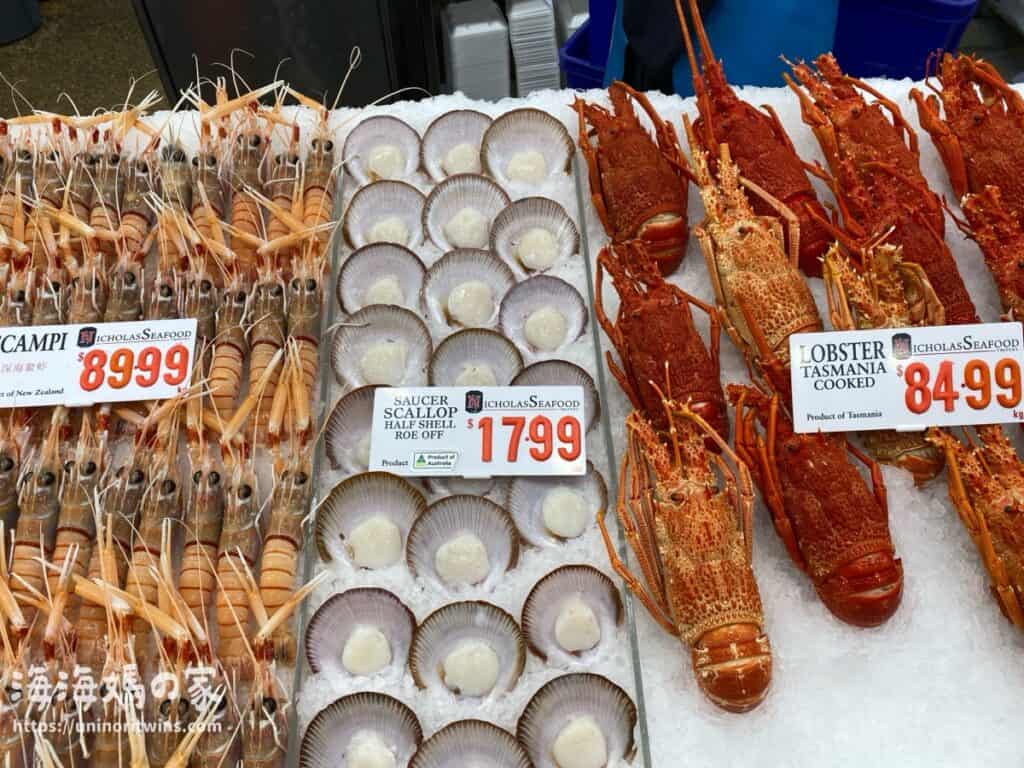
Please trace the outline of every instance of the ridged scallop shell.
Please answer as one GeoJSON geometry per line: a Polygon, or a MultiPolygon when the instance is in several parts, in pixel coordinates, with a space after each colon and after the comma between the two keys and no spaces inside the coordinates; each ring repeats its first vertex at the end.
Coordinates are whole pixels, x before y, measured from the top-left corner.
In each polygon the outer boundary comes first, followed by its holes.
{"type": "Polygon", "coordinates": [[[445,252],[458,248],[469,248],[486,249],[489,243],[490,230],[496,217],[510,202],[509,196],[498,184],[483,175],[475,174],[456,174],[436,186],[427,198],[423,208],[423,227],[431,240],[438,248],[445,252]],[[468,240],[465,232],[453,240],[453,220],[465,210],[475,211],[480,214],[479,228],[469,228],[474,236],[468,240]]]}
{"type": "Polygon", "coordinates": [[[423,478],[429,492],[433,495],[441,497],[456,495],[470,495],[486,497],[501,504],[505,504],[507,497],[507,478],[502,477],[480,478],[465,478],[452,476],[448,477],[439,476],[423,478]]]}
{"type": "Polygon", "coordinates": [[[407,562],[413,574],[429,580],[444,589],[458,589],[467,587],[466,583],[449,584],[438,570],[436,558],[439,548],[463,533],[472,535],[486,549],[488,569],[483,579],[472,582],[474,589],[490,590],[517,564],[519,555],[519,534],[509,513],[499,505],[485,498],[469,495],[454,495],[433,503],[416,519],[410,531],[407,546],[407,562]]]}
{"type": "Polygon", "coordinates": [[[417,132],[405,122],[392,116],[381,115],[368,118],[359,123],[349,134],[344,145],[342,155],[345,167],[360,186],[382,180],[400,180],[412,178],[420,163],[421,140],[417,132]],[[374,158],[374,153],[385,147],[393,147],[402,157],[393,157],[398,161],[395,173],[384,173],[374,158]]]}
{"type": "Polygon", "coordinates": [[[564,360],[546,360],[527,366],[512,382],[512,386],[556,386],[579,385],[583,388],[584,398],[584,411],[588,431],[600,416],[600,406],[598,393],[593,379],[588,372],[579,366],[564,360]]]}
{"type": "Polygon", "coordinates": [[[346,645],[355,630],[360,627],[369,627],[379,630],[389,641],[391,657],[386,669],[403,669],[406,663],[416,623],[413,613],[399,598],[389,591],[378,588],[357,588],[329,597],[312,615],[305,633],[305,650],[307,660],[313,673],[324,672],[331,675],[352,675],[343,662],[346,645]]]}
{"type": "Polygon", "coordinates": [[[424,135],[421,147],[421,164],[435,182],[440,182],[454,173],[464,172],[481,173],[480,150],[484,134],[493,120],[487,115],[474,110],[455,110],[437,117],[427,129],[424,135]],[[476,167],[452,171],[445,168],[448,151],[466,144],[473,148],[476,161],[476,167]]]}
{"type": "Polygon", "coordinates": [[[560,546],[566,539],[551,530],[545,523],[544,503],[549,493],[558,489],[565,489],[579,494],[586,503],[587,513],[586,531],[594,526],[598,517],[606,510],[608,498],[607,487],[603,477],[588,460],[586,473],[582,476],[521,476],[510,479],[507,508],[524,540],[532,545],[541,547],[560,546]]]}
{"type": "Polygon", "coordinates": [[[602,676],[586,673],[576,673],[556,678],[540,688],[527,705],[518,722],[517,739],[526,748],[535,768],[560,768],[554,759],[553,750],[556,740],[563,729],[577,718],[589,717],[597,724],[605,740],[608,765],[619,765],[621,761],[631,761],[635,751],[634,731],[637,720],[636,707],[630,698],[621,688],[602,676]]]}
{"type": "Polygon", "coordinates": [[[393,242],[409,248],[416,248],[423,241],[423,214],[425,198],[421,192],[410,184],[399,181],[379,181],[359,189],[353,196],[345,213],[343,227],[346,239],[352,247],[357,248],[376,242],[393,242]],[[405,242],[393,238],[389,232],[385,238],[381,233],[374,233],[374,227],[388,221],[400,222],[406,233],[405,242]]]}
{"type": "Polygon", "coordinates": [[[492,327],[498,322],[499,310],[503,299],[516,283],[515,275],[506,263],[489,251],[476,249],[456,249],[445,254],[427,270],[422,290],[422,303],[424,311],[433,322],[452,329],[467,327],[492,327]],[[450,302],[452,292],[469,283],[482,283],[490,289],[491,312],[487,317],[476,320],[466,315],[453,314],[450,302]]]}
{"type": "Polygon", "coordinates": [[[375,734],[392,753],[396,765],[405,766],[423,741],[422,729],[414,712],[399,700],[382,693],[372,692],[361,692],[340,698],[328,705],[311,720],[302,739],[299,757],[299,768],[337,768],[351,748],[355,736],[362,734],[375,734]]]}
{"type": "Polygon", "coordinates": [[[537,354],[551,354],[563,349],[578,339],[586,329],[588,316],[586,302],[577,290],[568,282],[549,275],[535,275],[519,283],[505,295],[499,314],[499,325],[502,332],[522,349],[537,354]],[[564,332],[553,344],[538,344],[536,338],[531,336],[530,324],[536,312],[557,311],[562,317],[565,325],[564,332]]]}
{"type": "Polygon", "coordinates": [[[513,690],[526,663],[526,645],[521,630],[513,617],[493,604],[480,601],[468,601],[448,604],[431,614],[416,628],[409,660],[410,671],[417,686],[439,691],[450,690],[445,681],[444,663],[449,654],[466,642],[481,641],[493,650],[499,661],[497,680],[484,697],[513,690]]]}
{"type": "MultiPolygon", "coordinates": [[[[428,367],[428,380],[431,386],[459,386],[461,382],[472,382],[486,379],[489,371],[494,380],[492,386],[507,386],[523,368],[523,359],[517,347],[509,340],[495,331],[484,329],[468,329],[450,335],[435,348],[428,367]]],[[[469,386],[483,386],[484,384],[465,383],[469,386]]]]}
{"type": "Polygon", "coordinates": [[[429,330],[416,313],[391,305],[370,305],[353,314],[336,329],[331,344],[331,362],[337,380],[341,385],[352,388],[373,384],[385,384],[389,386],[420,386],[426,383],[426,368],[432,353],[432,343],[429,330]],[[394,354],[384,355],[389,347],[382,347],[374,353],[375,345],[402,345],[394,348],[394,354]]]}
{"type": "Polygon", "coordinates": [[[375,385],[367,385],[354,390],[340,398],[330,412],[324,430],[325,453],[333,470],[343,470],[348,475],[368,470],[368,453],[365,463],[360,453],[364,448],[368,451],[375,392],[379,388],[375,385]]]}
{"type": "Polygon", "coordinates": [[[418,309],[420,294],[427,269],[417,255],[407,248],[391,243],[375,243],[361,248],[350,255],[339,270],[336,285],[336,294],[340,305],[346,313],[353,313],[366,306],[376,303],[388,303],[410,309],[418,309]],[[402,294],[401,301],[380,301],[367,296],[367,292],[380,281],[391,278],[402,294]]]}
{"type": "Polygon", "coordinates": [[[522,610],[521,624],[530,649],[547,662],[566,664],[592,656],[603,646],[615,642],[617,628],[623,621],[623,607],[619,591],[609,577],[589,565],[567,565],[550,572],[537,582],[527,597],[522,610]],[[594,647],[583,650],[569,650],[559,642],[558,623],[562,609],[574,601],[580,601],[592,611],[600,631],[600,638],[594,647]]]}
{"type": "Polygon", "coordinates": [[[536,151],[543,157],[546,168],[546,177],[568,172],[575,149],[572,137],[561,121],[547,113],[535,108],[524,108],[511,111],[497,118],[484,135],[481,151],[482,161],[485,172],[504,186],[523,183],[509,177],[509,165],[519,152],[536,151]]]}
{"type": "Polygon", "coordinates": [[[353,559],[351,550],[353,534],[361,525],[372,518],[381,517],[390,522],[397,530],[400,551],[397,558],[383,567],[389,567],[405,562],[405,546],[409,531],[416,519],[427,507],[426,501],[417,489],[401,477],[383,472],[366,472],[346,479],[334,487],[316,510],[314,536],[321,559],[325,562],[346,561],[357,567],[361,567],[353,559]]]}
{"type": "Polygon", "coordinates": [[[526,751],[513,735],[493,724],[479,720],[461,720],[450,724],[439,730],[422,744],[410,763],[409,768],[500,768],[533,768],[526,751]]]}
{"type": "Polygon", "coordinates": [[[551,199],[543,197],[529,197],[514,202],[499,214],[492,227],[490,237],[490,249],[505,261],[526,272],[541,272],[579,252],[580,240],[578,229],[563,207],[551,199]],[[556,256],[551,265],[543,266],[531,262],[529,255],[522,250],[523,236],[534,230],[542,230],[550,233],[556,245],[556,256]]]}

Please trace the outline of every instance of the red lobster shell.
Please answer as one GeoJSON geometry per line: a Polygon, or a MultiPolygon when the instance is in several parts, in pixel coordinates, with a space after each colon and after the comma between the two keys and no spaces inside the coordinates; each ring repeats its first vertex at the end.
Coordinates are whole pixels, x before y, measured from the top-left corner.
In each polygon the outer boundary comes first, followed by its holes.
{"type": "Polygon", "coordinates": [[[834,233],[855,251],[890,228],[894,231],[889,241],[902,247],[904,260],[921,265],[946,311],[947,324],[978,322],[976,311],[944,239],[944,219],[941,201],[929,188],[919,168],[919,153],[916,135],[896,104],[866,83],[843,74],[831,53],[816,59],[817,73],[803,63],[792,66],[800,85],[787,75],[785,79],[800,99],[803,119],[815,132],[833,174],[831,181],[842,212],[844,229],[834,233]],[[874,97],[870,104],[861,93],[874,97]]]}
{"type": "Polygon", "coordinates": [[[659,273],[641,241],[632,241],[620,245],[606,246],[598,255],[595,295],[595,312],[598,320],[618,354],[620,364],[616,364],[609,351],[606,356],[609,369],[635,408],[661,432],[669,427],[662,400],[663,396],[686,403],[724,438],[728,438],[728,421],[724,395],[720,381],[719,348],[720,326],[717,313],[713,308],[666,281],[659,273]],[[603,278],[607,270],[621,302],[614,323],[606,315],[602,298],[603,278]],[[695,326],[690,304],[708,313],[711,320],[711,348],[709,352],[695,326]]]}
{"type": "Polygon", "coordinates": [[[663,274],[670,274],[676,269],[684,256],[688,239],[687,210],[687,179],[680,169],[682,154],[673,127],[661,119],[645,95],[620,82],[615,82],[608,89],[613,111],[577,99],[573,105],[579,117],[579,144],[588,164],[592,201],[610,238],[617,243],[636,238],[642,239],[663,274]],[[633,106],[633,101],[639,104],[654,124],[656,142],[641,124],[633,106]],[[596,146],[590,139],[596,136],[596,146]]]}
{"type": "MultiPolygon", "coordinates": [[[[807,176],[804,165],[774,110],[766,105],[763,112],[738,98],[726,79],[722,65],[716,60],[703,24],[696,0],[689,0],[689,7],[700,46],[701,58],[699,65],[680,0],[675,0],[693,77],[694,90],[700,115],[693,125],[695,136],[713,163],[720,144],[729,144],[732,158],[744,178],[754,182],[785,204],[799,218],[799,266],[806,275],[817,277],[822,275],[821,259],[832,241],[829,231],[821,222],[827,217],[807,176]]],[[[776,217],[778,212],[761,197],[749,195],[755,214],[776,217]]]]}
{"type": "Polygon", "coordinates": [[[749,466],[772,514],[774,525],[794,562],[808,573],[823,603],[839,620],[865,628],[882,624],[896,611],[902,596],[903,577],[902,564],[896,556],[889,529],[885,487],[878,465],[848,444],[842,436],[831,434],[796,434],[787,415],[780,409],[778,394],[771,397],[752,387],[730,385],[727,389],[728,398],[736,407],[736,451],[749,466]],[[850,459],[851,452],[871,469],[873,492],[850,459]]]}

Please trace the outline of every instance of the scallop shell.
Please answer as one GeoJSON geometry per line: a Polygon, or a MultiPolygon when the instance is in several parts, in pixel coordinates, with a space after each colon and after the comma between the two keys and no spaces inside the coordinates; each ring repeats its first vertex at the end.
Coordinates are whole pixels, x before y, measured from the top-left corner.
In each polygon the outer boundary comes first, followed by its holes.
{"type": "Polygon", "coordinates": [[[390,386],[418,386],[426,383],[426,368],[432,353],[432,343],[429,331],[419,316],[408,310],[390,305],[369,305],[355,313],[336,329],[332,340],[331,361],[337,381],[343,386],[354,388],[370,384],[386,384],[390,386]],[[375,372],[367,369],[372,365],[384,366],[388,361],[369,362],[367,356],[373,349],[375,344],[402,344],[403,348],[396,348],[399,360],[391,360],[388,365],[375,372]],[[403,372],[399,381],[396,376],[389,376],[391,368],[400,363],[403,372]]]}
{"type": "Polygon", "coordinates": [[[525,367],[512,381],[512,386],[557,386],[578,385],[583,388],[586,429],[589,430],[597,420],[600,414],[600,404],[597,389],[593,379],[588,372],[579,366],[564,360],[545,360],[525,367]]]}
{"type": "Polygon", "coordinates": [[[340,305],[346,313],[353,313],[373,303],[390,303],[410,309],[417,310],[426,269],[419,257],[409,249],[392,243],[375,243],[361,248],[351,254],[339,270],[336,285],[336,294],[340,305]],[[395,302],[367,300],[367,292],[378,281],[388,277],[392,278],[402,294],[402,300],[395,302]]]}
{"type": "Polygon", "coordinates": [[[495,218],[510,202],[509,196],[497,183],[480,174],[456,174],[437,185],[429,195],[423,207],[423,227],[431,240],[438,248],[445,252],[458,248],[486,248],[489,242],[489,234],[495,218]],[[448,235],[449,225],[454,217],[468,209],[478,212],[484,221],[478,232],[475,228],[471,231],[476,237],[466,240],[453,239],[448,235]]]}
{"type": "Polygon", "coordinates": [[[412,178],[420,164],[421,140],[417,132],[405,122],[392,116],[381,115],[368,118],[359,123],[349,134],[345,142],[342,154],[346,168],[360,186],[381,180],[399,180],[412,178]],[[401,154],[396,173],[383,174],[374,169],[374,151],[384,147],[393,147],[401,154]]]}
{"type": "Polygon", "coordinates": [[[589,565],[567,565],[553,570],[537,582],[529,594],[523,606],[521,624],[530,649],[546,662],[566,664],[590,657],[601,647],[615,642],[617,628],[623,621],[623,607],[619,591],[609,577],[589,565]],[[561,611],[569,600],[579,599],[591,609],[600,627],[600,639],[595,647],[584,651],[569,651],[558,642],[557,625],[561,611]]]}
{"type": "Polygon", "coordinates": [[[379,181],[360,189],[354,194],[345,213],[343,227],[346,239],[352,247],[357,248],[376,242],[392,242],[390,234],[386,240],[379,233],[375,236],[373,227],[388,220],[401,224],[407,234],[405,241],[396,244],[411,248],[417,247],[423,240],[423,214],[425,198],[421,192],[410,184],[399,181],[379,181]]]}
{"type": "Polygon", "coordinates": [[[587,326],[587,305],[580,293],[568,282],[549,275],[536,275],[521,282],[506,294],[499,311],[499,325],[502,332],[522,349],[537,354],[551,354],[563,349],[580,337],[587,326]],[[528,322],[535,312],[553,308],[563,316],[566,325],[564,336],[554,348],[539,348],[529,338],[528,322]]]}
{"type": "Polygon", "coordinates": [[[368,466],[358,454],[363,440],[369,438],[371,427],[376,385],[367,385],[354,390],[339,399],[332,409],[324,428],[325,453],[333,470],[343,470],[347,475],[366,471],[368,466]]]}
{"type": "Polygon", "coordinates": [[[482,162],[485,172],[504,186],[522,183],[510,178],[508,171],[510,161],[519,153],[525,151],[536,151],[543,156],[548,177],[561,173],[568,173],[571,160],[575,151],[573,139],[561,121],[546,112],[532,108],[523,108],[508,112],[496,119],[484,135],[481,150],[482,162]]]}
{"type": "Polygon", "coordinates": [[[582,495],[587,504],[588,529],[603,514],[607,506],[608,497],[606,484],[600,472],[588,460],[586,474],[582,476],[522,476],[513,478],[509,485],[507,507],[523,539],[531,545],[542,547],[560,546],[566,540],[550,530],[545,523],[543,505],[548,493],[559,488],[569,489],[582,495]]]}
{"type": "Polygon", "coordinates": [[[490,327],[497,324],[501,302],[516,282],[515,275],[506,263],[488,251],[475,249],[457,249],[447,253],[431,266],[427,271],[422,290],[422,303],[424,311],[433,322],[448,328],[457,329],[467,326],[476,327],[490,327]],[[458,287],[472,282],[479,282],[489,287],[493,309],[489,317],[476,325],[471,320],[464,323],[452,315],[449,308],[449,297],[458,287]]]}
{"type": "Polygon", "coordinates": [[[553,757],[553,747],[560,732],[576,717],[591,717],[602,731],[606,744],[608,765],[619,765],[621,761],[630,761],[635,753],[634,729],[637,721],[637,710],[631,699],[621,688],[602,676],[588,673],[576,673],[556,678],[540,688],[527,705],[518,722],[517,739],[526,748],[535,768],[559,768],[553,757]]]}
{"type": "Polygon", "coordinates": [[[309,621],[305,635],[306,658],[313,673],[325,672],[330,675],[351,675],[342,662],[345,648],[354,630],[360,627],[372,627],[381,631],[388,639],[391,653],[390,669],[403,669],[406,663],[416,622],[411,610],[392,593],[381,588],[356,588],[330,597],[318,608],[309,621]]]}
{"type": "Polygon", "coordinates": [[[580,236],[577,227],[563,207],[551,199],[543,197],[527,197],[513,203],[502,211],[495,220],[490,233],[490,249],[505,261],[526,272],[542,272],[551,267],[540,268],[526,264],[518,248],[524,235],[536,229],[547,231],[552,235],[556,243],[557,255],[554,263],[564,260],[579,252],[580,236]]]}
{"type": "Polygon", "coordinates": [[[340,698],[328,705],[311,720],[302,739],[299,756],[299,768],[335,768],[341,764],[356,735],[368,733],[376,734],[393,753],[396,765],[406,765],[423,740],[422,729],[413,711],[399,700],[382,693],[372,692],[360,692],[340,698]]]}
{"type": "Polygon", "coordinates": [[[493,120],[487,115],[474,110],[455,110],[441,115],[431,123],[424,135],[421,147],[421,165],[435,182],[441,182],[451,174],[444,168],[447,152],[466,143],[474,148],[477,168],[469,172],[479,173],[481,169],[480,164],[480,147],[485,133],[493,120]]]}
{"type": "MultiPolygon", "coordinates": [[[[523,367],[522,356],[514,344],[499,333],[485,329],[468,329],[453,334],[439,344],[431,358],[428,368],[428,379],[431,386],[460,386],[460,376],[484,376],[489,371],[494,380],[493,386],[507,386],[523,367]]],[[[476,386],[473,382],[480,378],[462,379],[469,386],[476,386]]]]}
{"type": "MultiPolygon", "coordinates": [[[[426,578],[442,588],[451,589],[453,585],[447,583],[437,569],[436,556],[439,548],[460,534],[467,533],[473,535],[486,549],[489,568],[485,577],[472,585],[475,589],[491,590],[504,575],[517,565],[519,553],[519,535],[513,520],[504,508],[485,498],[469,495],[457,495],[447,497],[431,505],[416,520],[409,533],[407,548],[407,561],[413,574],[426,578]]],[[[466,585],[454,585],[456,589],[466,585]]]]}
{"type": "MultiPolygon", "coordinates": [[[[384,472],[366,472],[349,478],[336,485],[316,510],[314,536],[321,559],[325,562],[346,561],[357,567],[349,549],[353,532],[364,522],[378,516],[388,519],[397,529],[403,554],[409,531],[416,519],[427,507],[426,501],[417,489],[401,477],[384,472]]],[[[399,556],[396,564],[405,558],[399,556]]]]}
{"type": "Polygon", "coordinates": [[[494,650],[500,662],[497,681],[487,696],[513,690],[526,663],[526,645],[521,630],[513,617],[493,604],[480,601],[449,603],[428,616],[418,627],[414,636],[409,661],[410,671],[417,686],[441,691],[449,690],[443,677],[445,658],[464,641],[483,641],[494,650]]]}
{"type": "Polygon", "coordinates": [[[479,720],[461,720],[447,725],[423,742],[409,764],[409,768],[465,768],[469,766],[476,768],[533,768],[526,751],[513,735],[493,724],[479,720]]]}
{"type": "Polygon", "coordinates": [[[471,495],[489,498],[504,504],[507,497],[507,479],[500,477],[482,478],[442,477],[423,478],[430,493],[436,496],[444,497],[455,495],[471,495]]]}

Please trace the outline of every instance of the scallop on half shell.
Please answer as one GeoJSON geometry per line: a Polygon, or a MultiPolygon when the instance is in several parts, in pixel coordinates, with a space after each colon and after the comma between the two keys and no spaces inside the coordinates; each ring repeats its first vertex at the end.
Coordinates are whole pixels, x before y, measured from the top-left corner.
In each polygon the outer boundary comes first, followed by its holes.
{"type": "Polygon", "coordinates": [[[376,385],[367,385],[351,391],[338,400],[328,416],[324,430],[325,452],[333,470],[343,470],[347,475],[365,471],[369,468],[371,429],[376,385]]]}
{"type": "Polygon", "coordinates": [[[577,673],[556,678],[540,688],[527,705],[518,722],[517,738],[526,749],[536,768],[588,768],[616,765],[633,758],[635,750],[634,731],[637,720],[636,707],[628,695],[618,686],[598,674],[577,673]]]}
{"type": "Polygon", "coordinates": [[[410,653],[409,667],[414,680],[421,689],[447,690],[460,697],[478,698],[513,690],[526,663],[526,645],[521,630],[513,617],[493,604],[479,601],[450,603],[432,613],[417,628],[410,653]]]}
{"type": "Polygon", "coordinates": [[[587,325],[587,306],[579,292],[568,282],[549,275],[536,275],[519,283],[504,296],[499,313],[499,324],[502,332],[522,349],[535,354],[551,354],[563,349],[581,336],[587,325]]]}
{"type": "Polygon", "coordinates": [[[345,213],[343,228],[348,244],[357,249],[369,244],[387,242],[411,248],[417,247],[423,241],[423,212],[425,201],[424,195],[412,185],[401,181],[379,181],[362,188],[354,194],[345,213]]]}
{"type": "Polygon", "coordinates": [[[523,367],[522,357],[516,345],[496,331],[484,329],[467,329],[453,334],[440,343],[434,351],[428,367],[428,379],[431,386],[508,386],[523,367]]]}
{"type": "Polygon", "coordinates": [[[497,324],[501,302],[516,283],[515,275],[506,263],[489,251],[476,249],[456,249],[445,254],[427,270],[422,290],[422,303],[425,312],[433,322],[452,329],[489,327],[497,324]]]}
{"type": "Polygon", "coordinates": [[[523,539],[531,545],[542,547],[558,546],[567,540],[579,537],[593,526],[606,509],[608,496],[606,482],[589,460],[584,476],[518,476],[509,481],[508,509],[523,539]]]}
{"type": "Polygon", "coordinates": [[[340,765],[350,768],[361,766],[405,766],[423,741],[422,729],[414,712],[399,700],[382,693],[372,692],[361,692],[343,697],[328,705],[311,720],[302,739],[298,763],[300,768],[335,768],[340,765]]]}
{"type": "Polygon", "coordinates": [[[598,394],[594,381],[588,372],[579,366],[564,360],[545,360],[525,367],[512,381],[512,386],[564,386],[579,385],[583,388],[584,402],[585,427],[588,431],[597,420],[600,414],[600,406],[598,394]]]}
{"type": "Polygon", "coordinates": [[[375,243],[361,248],[351,254],[339,270],[336,286],[336,292],[339,303],[346,313],[353,313],[370,304],[385,304],[401,306],[410,309],[417,309],[426,269],[417,255],[406,247],[390,243],[375,243]]]}
{"type": "Polygon", "coordinates": [[[404,559],[407,537],[414,522],[427,506],[422,494],[403,478],[384,472],[366,472],[346,479],[334,487],[316,510],[314,537],[323,562],[346,561],[358,568],[385,569],[401,563],[404,559]]]}
{"type": "Polygon", "coordinates": [[[331,596],[315,611],[308,624],[305,635],[305,651],[310,668],[315,674],[322,672],[332,675],[371,676],[388,669],[397,670],[404,669],[416,623],[413,613],[391,592],[378,588],[356,588],[331,596]]]}
{"type": "Polygon", "coordinates": [[[490,248],[507,263],[515,265],[525,272],[544,272],[558,262],[566,259],[579,252],[580,240],[578,229],[563,207],[554,201],[544,197],[527,197],[513,203],[501,212],[495,220],[490,233],[490,248]]]}
{"type": "Polygon", "coordinates": [[[437,185],[427,198],[423,208],[423,226],[431,241],[440,249],[445,252],[458,248],[484,249],[488,246],[492,224],[499,213],[510,204],[510,199],[506,192],[492,180],[479,174],[456,174],[437,185]]]}
{"type": "Polygon", "coordinates": [[[461,720],[448,725],[438,731],[421,745],[409,764],[409,768],[533,768],[525,750],[511,734],[491,723],[479,720],[461,720]]]}
{"type": "Polygon", "coordinates": [[[481,149],[482,162],[485,172],[504,186],[519,185],[538,186],[551,176],[567,173],[575,150],[572,138],[560,120],[536,108],[524,108],[511,111],[495,119],[484,136],[481,149]]]}
{"type": "Polygon", "coordinates": [[[525,601],[522,614],[522,626],[530,649],[548,663],[568,664],[590,656],[599,648],[615,641],[616,629],[623,621],[623,607],[618,589],[604,573],[588,565],[567,565],[552,571],[537,582],[525,601]]]}
{"type": "Polygon", "coordinates": [[[370,384],[393,386],[418,386],[426,383],[426,368],[432,353],[432,343],[429,331],[419,316],[410,311],[396,306],[375,304],[367,306],[353,314],[337,327],[332,340],[331,361],[336,378],[341,385],[354,388],[370,384]]]}
{"type": "Polygon", "coordinates": [[[409,533],[407,548],[407,559],[411,572],[449,590],[471,586],[489,591],[517,564],[519,553],[519,535],[513,520],[505,509],[485,498],[469,495],[455,495],[442,499],[429,506],[414,522],[409,533]]]}
{"type": "Polygon", "coordinates": [[[434,181],[439,182],[450,176],[463,173],[479,174],[481,170],[480,149],[484,134],[493,121],[488,115],[474,110],[454,110],[441,115],[430,124],[424,135],[421,147],[421,164],[434,181]]]}
{"type": "Polygon", "coordinates": [[[405,122],[392,116],[382,115],[368,118],[359,123],[349,134],[345,142],[342,154],[346,169],[361,186],[380,180],[396,180],[409,179],[417,170],[420,162],[421,140],[416,131],[405,122]]]}

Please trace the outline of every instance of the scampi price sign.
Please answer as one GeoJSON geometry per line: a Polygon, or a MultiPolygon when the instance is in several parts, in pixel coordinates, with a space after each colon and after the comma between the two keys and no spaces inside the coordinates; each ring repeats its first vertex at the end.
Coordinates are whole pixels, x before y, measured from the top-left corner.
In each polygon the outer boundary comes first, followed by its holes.
{"type": "Polygon", "coordinates": [[[1022,399],[1022,369],[1024,365],[1024,343],[1021,322],[970,325],[795,334],[790,339],[794,424],[798,432],[869,430],[891,428],[911,430],[935,426],[1024,422],[1022,399]]]}
{"type": "Polygon", "coordinates": [[[28,407],[53,405],[82,406],[104,403],[168,398],[186,389],[190,382],[197,328],[196,319],[0,328],[0,408],[28,407]]]}
{"type": "Polygon", "coordinates": [[[586,468],[584,397],[581,386],[547,386],[543,387],[456,387],[380,388],[375,393],[369,468],[406,476],[438,476],[485,477],[515,475],[585,475],[586,468]]]}

